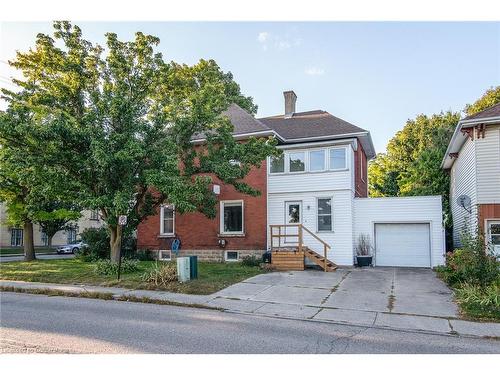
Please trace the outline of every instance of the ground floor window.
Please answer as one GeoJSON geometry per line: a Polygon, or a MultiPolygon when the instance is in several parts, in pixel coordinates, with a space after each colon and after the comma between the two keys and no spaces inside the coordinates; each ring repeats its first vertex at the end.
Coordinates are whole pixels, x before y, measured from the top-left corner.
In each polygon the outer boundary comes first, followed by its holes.
{"type": "Polygon", "coordinates": [[[44,246],[48,246],[48,237],[45,231],[42,230],[41,233],[41,241],[43,245],[44,246]]]}
{"type": "Polygon", "coordinates": [[[489,243],[492,248],[493,251],[498,255],[500,255],[500,220],[496,221],[489,221],[488,224],[488,235],[489,243]]]}
{"type": "Polygon", "coordinates": [[[175,220],[174,207],[171,205],[165,205],[161,207],[160,234],[163,235],[174,235],[174,226],[175,220]]]}
{"type": "Polygon", "coordinates": [[[244,230],[243,201],[221,201],[221,233],[228,234],[243,234],[244,230]]]}
{"type": "Polygon", "coordinates": [[[23,229],[17,228],[12,228],[11,231],[11,246],[23,246],[23,229]]]}
{"type": "Polygon", "coordinates": [[[71,228],[66,231],[67,237],[67,243],[72,243],[76,242],[77,235],[77,231],[76,228],[71,228]]]}
{"type": "Polygon", "coordinates": [[[317,198],[317,232],[324,231],[332,231],[332,198],[317,198]]]}

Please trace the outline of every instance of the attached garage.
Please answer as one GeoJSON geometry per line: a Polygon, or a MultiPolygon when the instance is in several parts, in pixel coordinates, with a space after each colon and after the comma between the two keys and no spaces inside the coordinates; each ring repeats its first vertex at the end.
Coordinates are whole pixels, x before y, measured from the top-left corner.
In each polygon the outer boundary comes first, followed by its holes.
{"type": "Polygon", "coordinates": [[[445,252],[444,229],[442,223],[442,204],[440,196],[419,196],[413,197],[356,198],[354,204],[354,249],[359,234],[369,235],[374,249],[374,266],[427,267],[434,267],[445,263],[445,252]]]}
{"type": "Polygon", "coordinates": [[[422,267],[431,267],[430,238],[430,224],[426,223],[375,223],[375,266],[382,266],[422,267]]]}

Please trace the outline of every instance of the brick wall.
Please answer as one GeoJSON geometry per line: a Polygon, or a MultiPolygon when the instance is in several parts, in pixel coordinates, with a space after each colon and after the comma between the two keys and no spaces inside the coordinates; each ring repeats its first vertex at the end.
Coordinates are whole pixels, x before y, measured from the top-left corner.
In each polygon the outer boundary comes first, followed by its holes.
{"type": "MultiPolygon", "coordinates": [[[[225,200],[244,200],[244,236],[224,236],[219,234],[220,218],[220,204],[217,205],[217,215],[215,219],[208,219],[202,213],[175,214],[175,237],[181,239],[181,251],[205,251],[207,256],[219,259],[224,250],[241,250],[262,251],[266,249],[267,217],[266,197],[267,193],[266,186],[266,162],[264,161],[260,168],[253,168],[245,179],[246,183],[260,191],[261,195],[257,197],[253,197],[237,192],[231,185],[223,185],[218,179],[214,178],[214,183],[221,185],[221,192],[218,198],[219,202],[225,200]],[[227,241],[225,249],[220,249],[217,242],[222,238],[227,241]]],[[[147,218],[139,225],[137,233],[137,245],[139,249],[170,249],[172,238],[160,237],[160,214],[158,209],[156,214],[147,218]]],[[[188,255],[200,255],[201,253],[194,253],[188,255]]]]}
{"type": "Polygon", "coordinates": [[[358,139],[358,148],[354,155],[354,159],[355,165],[354,169],[355,175],[355,197],[368,197],[367,176],[367,160],[365,152],[361,144],[358,139]]]}

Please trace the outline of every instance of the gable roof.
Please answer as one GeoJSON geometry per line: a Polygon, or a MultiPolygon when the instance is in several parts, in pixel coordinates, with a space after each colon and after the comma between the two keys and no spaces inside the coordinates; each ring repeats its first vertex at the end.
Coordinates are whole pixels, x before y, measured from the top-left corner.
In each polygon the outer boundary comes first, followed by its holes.
{"type": "Polygon", "coordinates": [[[369,159],[375,156],[375,152],[369,132],[344,120],[334,116],[327,112],[322,110],[311,111],[295,113],[290,117],[286,117],[282,115],[260,118],[261,122],[278,133],[283,139],[285,143],[292,143],[309,142],[317,140],[322,140],[354,137],[358,137],[369,159]]]}
{"type": "Polygon", "coordinates": [[[500,115],[500,103],[497,104],[492,106],[472,115],[466,117],[461,121],[473,120],[489,118],[494,117],[499,117],[500,115]]]}
{"type": "MultiPolygon", "coordinates": [[[[236,138],[242,138],[253,135],[259,135],[263,136],[268,135],[275,135],[274,131],[236,104],[232,103],[222,114],[228,117],[234,127],[233,134],[236,138]]],[[[193,136],[193,141],[201,141],[205,139],[205,134],[198,134],[193,136]]]]}
{"type": "Polygon", "coordinates": [[[462,129],[470,128],[480,124],[487,126],[491,124],[500,124],[500,103],[489,107],[482,111],[466,117],[458,122],[457,127],[456,127],[442,160],[441,167],[443,169],[450,169],[454,162],[456,160],[449,155],[458,153],[461,149],[467,138],[467,135],[462,132],[462,129]]]}

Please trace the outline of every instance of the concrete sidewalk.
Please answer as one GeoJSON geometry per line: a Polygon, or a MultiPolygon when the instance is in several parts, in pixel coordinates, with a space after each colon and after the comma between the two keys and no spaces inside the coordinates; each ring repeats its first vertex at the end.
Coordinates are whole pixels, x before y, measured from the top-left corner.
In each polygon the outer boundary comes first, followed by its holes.
{"type": "Polygon", "coordinates": [[[265,300],[265,291],[271,287],[249,283],[240,283],[212,295],[191,295],[158,291],[137,290],[81,285],[70,285],[0,280],[0,287],[10,287],[27,290],[34,289],[47,289],[70,293],[112,293],[114,298],[134,297],[139,298],[147,297],[152,300],[165,301],[183,304],[194,304],[214,308],[220,308],[228,312],[248,314],[278,318],[295,319],[340,324],[363,327],[372,327],[390,329],[400,331],[417,332],[475,337],[489,337],[500,338],[500,323],[482,323],[460,320],[453,317],[440,317],[392,312],[371,311],[331,307],[320,302],[328,300],[317,301],[319,294],[311,297],[307,296],[308,300],[300,304],[283,302],[289,297],[293,298],[299,288],[295,287],[291,290],[281,289],[283,300],[271,302],[263,300],[242,299],[242,289],[246,290],[249,299],[256,294],[262,295],[265,300]],[[235,286],[240,288],[236,298],[235,286]]]}

